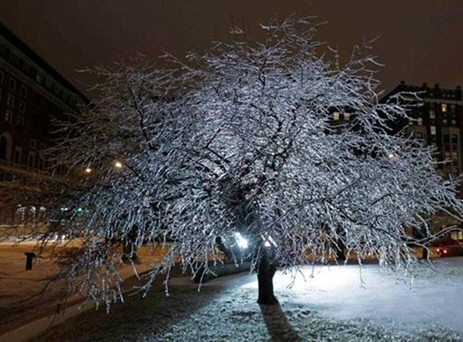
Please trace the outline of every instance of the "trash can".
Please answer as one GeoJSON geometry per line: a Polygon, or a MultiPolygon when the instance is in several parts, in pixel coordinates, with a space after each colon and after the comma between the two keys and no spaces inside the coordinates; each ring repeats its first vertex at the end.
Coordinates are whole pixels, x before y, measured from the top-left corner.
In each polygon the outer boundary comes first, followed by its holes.
{"type": "Polygon", "coordinates": [[[26,257],[26,270],[32,270],[32,267],[33,261],[36,256],[36,254],[32,252],[27,252],[25,253],[26,257]]]}

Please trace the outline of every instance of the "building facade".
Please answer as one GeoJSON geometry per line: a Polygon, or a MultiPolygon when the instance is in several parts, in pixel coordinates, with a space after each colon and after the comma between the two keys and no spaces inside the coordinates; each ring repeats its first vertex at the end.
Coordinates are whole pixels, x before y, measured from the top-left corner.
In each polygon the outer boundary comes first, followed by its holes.
{"type": "MultiPolygon", "coordinates": [[[[70,114],[77,114],[81,106],[89,102],[86,97],[29,47],[4,26],[0,22],[0,186],[7,194],[10,187],[12,191],[17,191],[20,178],[36,179],[52,177],[61,172],[53,163],[46,159],[43,152],[53,143],[53,119],[63,120],[70,114]]],[[[3,196],[0,200],[0,223],[12,223],[22,219],[14,216],[18,210],[11,210],[8,206],[8,199],[3,196]]]]}
{"type": "Polygon", "coordinates": [[[397,129],[405,129],[408,134],[428,146],[434,146],[436,149],[436,158],[443,162],[440,167],[444,176],[449,177],[453,177],[457,176],[463,172],[463,138],[462,136],[463,128],[462,91],[460,85],[452,89],[439,87],[437,84],[431,87],[425,83],[421,86],[409,85],[402,81],[396,88],[382,100],[385,101],[398,93],[403,93],[402,97],[409,109],[408,115],[411,117],[407,120],[400,120],[392,125],[397,129]]]}

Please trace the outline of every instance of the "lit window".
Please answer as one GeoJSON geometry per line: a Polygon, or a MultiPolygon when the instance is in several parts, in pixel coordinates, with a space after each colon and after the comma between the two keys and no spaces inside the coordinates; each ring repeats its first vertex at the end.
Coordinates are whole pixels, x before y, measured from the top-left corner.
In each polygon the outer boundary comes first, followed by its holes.
{"type": "Polygon", "coordinates": [[[417,119],[417,124],[420,126],[424,125],[423,124],[423,120],[421,117],[417,119]]]}
{"type": "Polygon", "coordinates": [[[431,135],[436,135],[436,126],[430,126],[430,131],[431,135]]]}
{"type": "Polygon", "coordinates": [[[447,112],[447,104],[446,103],[442,103],[441,106],[441,111],[443,112],[447,112]]]}
{"type": "Polygon", "coordinates": [[[340,113],[338,112],[334,112],[333,115],[333,120],[335,121],[339,121],[340,115],[340,113]]]}
{"type": "Polygon", "coordinates": [[[429,115],[430,119],[435,119],[435,111],[434,109],[430,109],[429,111],[429,115]]]}
{"type": "Polygon", "coordinates": [[[10,110],[6,110],[5,113],[5,117],[4,115],[5,122],[7,122],[11,123],[13,119],[13,112],[10,110]]]}
{"type": "Polygon", "coordinates": [[[344,120],[346,121],[350,121],[351,114],[349,113],[344,113],[344,120]]]}

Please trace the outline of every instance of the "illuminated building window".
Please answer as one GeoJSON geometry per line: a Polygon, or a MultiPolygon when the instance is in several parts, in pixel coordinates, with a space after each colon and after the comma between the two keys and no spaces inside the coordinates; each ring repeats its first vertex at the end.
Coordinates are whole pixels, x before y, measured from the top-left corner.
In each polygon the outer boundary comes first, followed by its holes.
{"type": "Polygon", "coordinates": [[[434,109],[430,109],[429,111],[429,115],[430,119],[435,119],[435,111],[434,109]]]}
{"type": "Polygon", "coordinates": [[[350,121],[351,114],[349,113],[344,113],[344,120],[346,121],[350,121]]]}
{"type": "Polygon", "coordinates": [[[431,135],[436,135],[436,126],[430,126],[430,131],[431,135]]]}
{"type": "Polygon", "coordinates": [[[447,104],[443,103],[441,105],[441,111],[443,112],[447,112],[447,104]]]}
{"type": "Polygon", "coordinates": [[[424,125],[423,124],[423,120],[421,117],[417,119],[417,124],[420,126],[424,125]]]}
{"type": "Polygon", "coordinates": [[[339,121],[340,115],[340,113],[338,112],[334,112],[333,115],[333,120],[335,121],[339,121]]]}

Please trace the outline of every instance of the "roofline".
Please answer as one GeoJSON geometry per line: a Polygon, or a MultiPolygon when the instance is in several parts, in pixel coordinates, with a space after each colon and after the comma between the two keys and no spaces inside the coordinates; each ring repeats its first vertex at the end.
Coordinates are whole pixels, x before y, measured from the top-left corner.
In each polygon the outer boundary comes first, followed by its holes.
{"type": "Polygon", "coordinates": [[[25,55],[29,58],[41,68],[45,71],[69,90],[75,93],[81,97],[86,103],[90,102],[89,98],[85,95],[76,87],[71,83],[55,69],[47,62],[41,57],[30,47],[19,38],[11,31],[0,21],[0,34],[25,55]]]}

